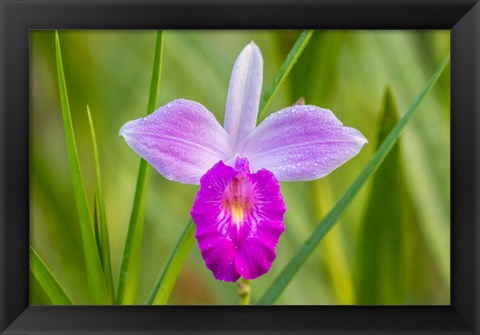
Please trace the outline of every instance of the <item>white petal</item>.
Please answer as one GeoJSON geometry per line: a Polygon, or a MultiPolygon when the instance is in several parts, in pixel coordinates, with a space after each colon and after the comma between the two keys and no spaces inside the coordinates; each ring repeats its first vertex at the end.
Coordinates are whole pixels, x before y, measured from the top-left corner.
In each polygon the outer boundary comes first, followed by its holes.
{"type": "Polygon", "coordinates": [[[226,105],[224,128],[228,132],[231,137],[234,148],[255,128],[257,117],[261,93],[263,77],[263,59],[260,50],[256,44],[252,42],[242,50],[235,62],[231,76],[226,105]]]}

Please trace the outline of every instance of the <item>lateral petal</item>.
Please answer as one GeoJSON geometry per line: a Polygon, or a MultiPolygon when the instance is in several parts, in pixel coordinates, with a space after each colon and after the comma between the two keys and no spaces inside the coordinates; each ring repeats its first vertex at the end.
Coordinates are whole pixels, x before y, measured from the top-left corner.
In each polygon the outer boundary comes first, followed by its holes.
{"type": "Polygon", "coordinates": [[[234,149],[239,142],[255,128],[256,124],[263,79],[263,59],[260,50],[256,44],[251,42],[241,52],[235,62],[231,75],[226,105],[224,127],[231,137],[234,149]]]}
{"type": "Polygon", "coordinates": [[[193,101],[179,99],[164,105],[148,116],[128,122],[121,128],[120,135],[124,137],[128,145],[137,153],[154,167],[161,175],[170,180],[187,184],[199,184],[201,176],[218,161],[229,159],[232,155],[232,149],[228,135],[218,122],[213,114],[200,104],[193,101]]]}
{"type": "Polygon", "coordinates": [[[276,178],[281,181],[306,181],[320,178],[328,174],[359,153],[364,144],[368,142],[364,136],[356,129],[344,126],[331,111],[314,106],[305,105],[286,108],[271,115],[262,122],[245,140],[240,147],[240,154],[249,158],[252,170],[256,171],[263,168],[273,172],[276,178]]]}

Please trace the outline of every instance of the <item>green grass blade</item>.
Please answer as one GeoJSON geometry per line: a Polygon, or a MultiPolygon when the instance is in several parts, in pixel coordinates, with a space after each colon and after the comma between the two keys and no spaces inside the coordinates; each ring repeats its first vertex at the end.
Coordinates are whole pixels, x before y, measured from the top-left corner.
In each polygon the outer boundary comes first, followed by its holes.
{"type": "MultiPolygon", "coordinates": [[[[117,290],[116,301],[119,304],[132,304],[135,302],[141,251],[141,245],[143,233],[144,216],[146,201],[146,195],[149,167],[148,163],[141,158],[134,199],[124,251],[121,266],[117,290]]],[[[147,113],[148,114],[154,111],[156,107],[160,81],[163,45],[163,35],[162,31],[158,31],[156,35],[156,42],[151,82],[148,102],[147,113]]]]}
{"type": "Polygon", "coordinates": [[[102,251],[101,242],[101,234],[99,222],[100,221],[98,211],[98,203],[96,194],[94,194],[94,199],[93,206],[94,204],[93,213],[93,224],[94,228],[95,242],[96,242],[100,260],[102,264],[102,269],[103,267],[102,251]]]}
{"type": "Polygon", "coordinates": [[[30,245],[30,268],[33,275],[37,280],[43,289],[54,305],[72,305],[75,303],[73,301],[58,281],[45,263],[41,258],[34,248],[30,245]]]}
{"type": "Polygon", "coordinates": [[[64,127],[71,175],[81,231],[89,287],[95,304],[110,303],[102,268],[97,249],[85,190],[83,180],[81,173],[72,121],[71,116],[63,67],[58,30],[55,33],[55,43],[57,70],[62,114],[64,127]]]}
{"type": "MultiPolygon", "coordinates": [[[[308,45],[303,52],[289,78],[290,84],[291,101],[303,97],[308,104],[319,106],[331,106],[335,96],[340,69],[339,64],[346,40],[347,32],[343,31],[334,31],[316,30],[313,35],[308,45]]],[[[309,281],[315,282],[317,277],[321,276],[325,278],[324,288],[330,287],[331,299],[330,303],[344,305],[354,304],[354,282],[348,255],[348,243],[345,239],[345,227],[337,227],[332,229],[320,245],[310,264],[318,265],[308,269],[301,280],[304,288],[309,281]]],[[[288,209],[290,213],[303,211],[308,212],[314,223],[320,221],[335,204],[334,188],[330,178],[323,178],[307,184],[311,193],[310,200],[306,204],[299,203],[300,208],[295,208],[295,204],[289,204],[288,209]]],[[[313,223],[301,218],[302,222],[295,222],[296,229],[300,224],[304,226],[303,230],[311,231],[313,223]]],[[[285,301],[289,301],[289,296],[296,295],[295,290],[291,290],[281,298],[285,301]]],[[[297,251],[292,244],[291,250],[285,251],[292,255],[297,251]]],[[[310,285],[318,285],[318,278],[316,283],[310,285]]],[[[283,40],[282,44],[288,42],[283,40]]]]}
{"type": "MultiPolygon", "coordinates": [[[[358,268],[357,273],[357,304],[399,304],[403,302],[403,293],[401,268],[401,256],[403,232],[403,220],[402,205],[404,201],[405,192],[402,192],[402,180],[401,157],[399,143],[397,142],[387,156],[372,178],[372,185],[366,205],[366,210],[361,224],[356,263],[358,268]]],[[[381,124],[378,132],[377,147],[382,143],[398,121],[398,113],[392,90],[388,87],[385,92],[381,124]]]]}
{"type": "Polygon", "coordinates": [[[154,60],[152,72],[152,77],[150,87],[149,97],[147,110],[147,114],[153,112],[156,108],[161,76],[161,68],[163,56],[163,31],[157,31],[156,36],[156,43],[154,55],[154,60]]]}
{"type": "Polygon", "coordinates": [[[97,141],[91,112],[89,107],[87,104],[87,112],[89,123],[92,140],[95,167],[97,195],[95,198],[95,208],[94,219],[96,223],[98,234],[97,234],[100,247],[100,255],[106,283],[112,299],[114,295],[113,280],[111,264],[110,249],[109,237],[107,223],[105,204],[102,182],[97,141]]]}
{"type": "MultiPolygon", "coordinates": [[[[339,225],[336,229],[332,229],[319,246],[323,261],[324,267],[323,269],[328,277],[335,299],[336,304],[345,305],[354,304],[354,285],[346,249],[341,230],[339,225]]],[[[328,179],[318,179],[311,183],[312,191],[311,197],[315,205],[313,210],[317,218],[323,218],[333,206],[335,201],[331,190],[331,186],[328,179]]]]}
{"type": "Polygon", "coordinates": [[[191,218],[188,222],[177,243],[169,257],[162,271],[155,284],[155,285],[146,302],[147,305],[164,305],[167,303],[178,277],[183,267],[183,265],[191,249],[194,242],[194,236],[195,226],[191,218]]]}
{"type": "Polygon", "coordinates": [[[334,31],[316,30],[313,35],[308,45],[295,66],[295,71],[292,71],[290,78],[291,85],[290,86],[292,101],[302,96],[310,104],[320,106],[330,106],[337,89],[337,83],[339,79],[339,64],[346,39],[347,32],[343,31],[334,31]]]}
{"type": "Polygon", "coordinates": [[[282,64],[279,70],[273,80],[270,86],[266,89],[261,98],[259,110],[259,120],[267,109],[277,91],[282,83],[289,74],[295,64],[300,56],[307,45],[313,34],[314,30],[308,30],[302,32],[282,64]]]}
{"type": "Polygon", "coordinates": [[[401,132],[407,124],[427,94],[431,89],[445,69],[450,59],[450,55],[448,55],[431,78],[420,94],[416,98],[405,114],[390,133],[359,176],[323,220],[317,226],[309,238],[305,241],[296,254],[268,288],[260,300],[258,304],[273,304],[290,282],[297,272],[319,243],[336,222],[351,202],[356,194],[380,165],[395,144],[401,132]]]}

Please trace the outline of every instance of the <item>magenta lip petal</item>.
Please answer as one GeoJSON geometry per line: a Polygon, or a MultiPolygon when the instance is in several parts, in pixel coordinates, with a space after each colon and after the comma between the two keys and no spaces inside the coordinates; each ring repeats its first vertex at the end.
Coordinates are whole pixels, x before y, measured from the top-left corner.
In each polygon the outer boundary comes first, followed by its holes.
{"type": "Polygon", "coordinates": [[[262,239],[255,238],[251,238],[241,244],[237,251],[237,254],[235,260],[235,266],[238,272],[246,279],[250,280],[255,279],[264,274],[269,270],[276,257],[275,250],[275,246],[266,244],[262,239]]]}
{"type": "Polygon", "coordinates": [[[232,149],[229,136],[216,119],[214,115],[203,106],[197,102],[180,99],[171,102],[161,107],[147,117],[128,122],[121,128],[120,133],[125,139],[128,145],[143,158],[149,162],[159,173],[169,180],[189,184],[198,184],[202,175],[216,163],[220,160],[227,159],[232,156],[232,149]]]}
{"type": "Polygon", "coordinates": [[[234,243],[227,239],[211,238],[213,239],[203,239],[199,240],[199,247],[200,247],[202,256],[206,264],[207,268],[211,270],[214,275],[215,279],[224,281],[233,282],[237,281],[240,277],[240,275],[236,270],[235,265],[236,247],[234,243]]]}
{"type": "Polygon", "coordinates": [[[304,181],[318,179],[328,174],[358,154],[367,140],[358,130],[344,126],[331,111],[314,106],[305,105],[286,108],[269,116],[245,139],[240,148],[241,154],[249,158],[251,169],[255,171],[264,168],[274,173],[276,178],[281,181],[304,181]]]}
{"type": "Polygon", "coordinates": [[[240,275],[247,279],[254,279],[266,273],[270,268],[275,258],[275,250],[279,239],[284,230],[283,219],[286,208],[280,192],[279,183],[271,172],[263,170],[253,174],[247,172],[249,161],[238,157],[234,167],[226,166],[221,160],[201,178],[200,189],[195,199],[191,214],[196,226],[196,231],[195,235],[202,255],[208,268],[212,271],[216,279],[227,281],[236,281],[240,275]]]}

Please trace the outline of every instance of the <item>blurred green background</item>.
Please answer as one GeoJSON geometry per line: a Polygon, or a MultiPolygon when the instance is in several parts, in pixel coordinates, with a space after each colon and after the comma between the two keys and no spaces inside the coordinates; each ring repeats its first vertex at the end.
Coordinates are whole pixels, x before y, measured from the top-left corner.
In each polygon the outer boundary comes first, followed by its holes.
{"type": "MultiPolygon", "coordinates": [[[[444,305],[450,303],[450,79],[449,69],[442,76],[402,135],[398,144],[283,293],[277,304],[371,304],[444,305]]],[[[450,31],[317,31],[270,106],[267,114],[292,104],[301,96],[308,103],[331,109],[344,124],[358,129],[370,140],[358,156],[323,179],[312,182],[282,183],[281,187],[287,207],[285,219],[286,230],[279,242],[276,260],[267,274],[252,282],[252,302],[257,300],[322,218],[346,190],[372,156],[389,125],[405,112],[450,49],[450,31]]],[[[140,159],[117,133],[125,122],[145,115],[149,91],[155,42],[155,31],[60,31],[65,73],[80,160],[91,208],[95,186],[94,162],[86,106],[90,106],[97,134],[103,178],[114,279],[116,284],[126,235],[140,159]]],[[[79,304],[89,303],[80,231],[69,171],[57,82],[53,31],[31,31],[30,67],[31,173],[31,242],[72,298],[79,304]]],[[[177,98],[196,100],[213,112],[222,124],[230,73],[234,60],[242,48],[252,40],[260,47],[264,58],[264,89],[269,85],[300,32],[296,31],[164,31],[164,54],[159,97],[159,106],[177,98]]],[[[152,169],[150,173],[137,304],[144,302],[176,241],[184,228],[198,187],[169,182],[152,169]]],[[[194,245],[170,299],[169,304],[239,304],[235,285],[214,280],[194,245]]],[[[32,275],[30,297],[31,304],[52,304],[32,275]]]]}

